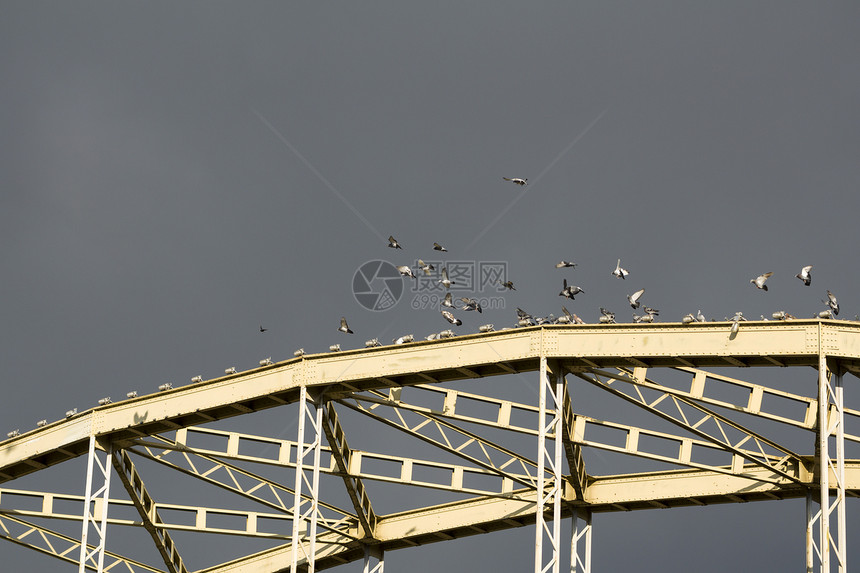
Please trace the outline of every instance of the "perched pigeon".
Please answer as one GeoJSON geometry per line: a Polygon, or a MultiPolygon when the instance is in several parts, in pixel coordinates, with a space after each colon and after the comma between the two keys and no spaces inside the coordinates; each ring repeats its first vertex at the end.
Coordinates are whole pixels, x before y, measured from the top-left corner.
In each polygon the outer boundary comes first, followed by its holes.
{"type": "Polygon", "coordinates": [[[443,252],[447,252],[447,249],[438,243],[436,242],[434,242],[434,244],[433,249],[439,251],[443,252]]]}
{"type": "Polygon", "coordinates": [[[562,310],[567,318],[572,320],[573,316],[566,307],[562,305],[562,310]]]}
{"type": "Polygon", "coordinates": [[[260,325],[260,332],[262,333],[267,331],[269,329],[262,327],[264,326],[260,325]]]}
{"type": "Polygon", "coordinates": [[[706,322],[706,317],[703,315],[701,310],[699,308],[696,318],[698,322],[706,322]]]}
{"type": "Polygon", "coordinates": [[[450,292],[448,292],[445,297],[441,304],[443,306],[451,308],[456,308],[452,300],[452,296],[450,292]]]}
{"type": "Polygon", "coordinates": [[[532,316],[521,308],[517,307],[516,312],[517,316],[519,320],[531,320],[532,316]]]}
{"type": "Polygon", "coordinates": [[[476,310],[480,313],[482,313],[482,308],[480,304],[476,299],[462,297],[459,299],[463,302],[464,306],[461,310],[468,311],[476,310]]]}
{"type": "Polygon", "coordinates": [[[518,185],[523,186],[527,184],[527,179],[519,178],[513,178],[503,177],[504,180],[507,181],[514,183],[518,185]]]}
{"type": "Polygon", "coordinates": [[[795,275],[798,279],[802,280],[805,286],[809,286],[811,283],[811,277],[810,270],[813,268],[812,265],[804,266],[799,274],[795,275]]]}
{"type": "Polygon", "coordinates": [[[647,314],[643,316],[638,315],[634,313],[633,316],[634,322],[639,323],[650,323],[654,321],[654,316],[650,314],[647,314]]]}
{"type": "Polygon", "coordinates": [[[831,291],[827,290],[828,301],[825,301],[833,312],[834,316],[839,314],[839,306],[836,298],[831,291]]]}
{"type": "Polygon", "coordinates": [[[601,316],[599,320],[602,323],[613,324],[616,322],[615,317],[615,313],[604,308],[600,307],[601,316]]]}
{"type": "Polygon", "coordinates": [[[768,289],[767,285],[765,285],[765,281],[775,273],[769,272],[761,275],[754,279],[751,279],[750,282],[757,288],[762,290],[767,291],[768,289]]]}
{"type": "Polygon", "coordinates": [[[512,281],[508,281],[502,282],[504,281],[498,280],[499,284],[509,290],[516,290],[514,286],[512,281]]]}
{"type": "Polygon", "coordinates": [[[457,284],[453,281],[450,281],[448,275],[447,268],[443,267],[441,272],[442,278],[438,282],[442,284],[447,289],[449,289],[451,284],[457,284]]]}
{"type": "Polygon", "coordinates": [[[610,273],[618,278],[624,279],[630,273],[624,269],[620,265],[620,259],[618,259],[617,265],[615,270],[610,273]]]}
{"type": "Polygon", "coordinates": [[[431,271],[435,270],[435,266],[431,264],[427,263],[420,259],[418,259],[418,266],[427,276],[431,275],[431,271]]]}
{"type": "Polygon", "coordinates": [[[639,308],[640,304],[639,300],[644,293],[646,289],[641,289],[630,295],[628,295],[627,298],[632,308],[635,309],[639,308]]]}
{"type": "Polygon", "coordinates": [[[416,278],[412,271],[410,267],[406,265],[401,265],[403,266],[398,266],[397,269],[401,275],[410,277],[411,278],[416,278]]]}
{"type": "Polygon", "coordinates": [[[449,311],[445,310],[441,310],[442,316],[450,323],[458,326],[463,324],[460,319],[455,318],[453,314],[449,311]]]}
{"type": "Polygon", "coordinates": [[[569,298],[573,300],[576,294],[584,293],[584,290],[578,286],[574,285],[568,285],[565,278],[563,282],[564,288],[559,294],[559,296],[563,296],[569,298]]]}
{"type": "Polygon", "coordinates": [[[576,263],[563,260],[556,264],[556,268],[574,268],[578,265],[576,263]]]}
{"type": "Polygon", "coordinates": [[[349,327],[345,318],[346,317],[342,317],[340,321],[340,326],[338,330],[345,333],[349,334],[353,334],[353,332],[349,327]]]}
{"type": "Polygon", "coordinates": [[[389,241],[388,247],[398,249],[402,249],[401,245],[398,242],[393,236],[389,236],[388,242],[389,241]]]}

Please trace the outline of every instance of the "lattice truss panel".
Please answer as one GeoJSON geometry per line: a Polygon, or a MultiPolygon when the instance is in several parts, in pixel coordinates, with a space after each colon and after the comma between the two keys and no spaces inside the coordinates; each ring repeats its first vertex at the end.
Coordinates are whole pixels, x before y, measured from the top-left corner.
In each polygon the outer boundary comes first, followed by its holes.
{"type": "MultiPolygon", "coordinates": [[[[88,472],[94,482],[84,495],[11,488],[0,489],[0,537],[77,566],[79,570],[224,573],[323,569],[364,559],[364,571],[383,571],[384,551],[536,523],[536,545],[551,556],[536,555],[535,571],[559,571],[561,549],[557,525],[562,516],[580,516],[587,526],[574,533],[571,570],[590,571],[590,556],[574,548],[591,535],[591,513],[802,497],[808,497],[809,566],[831,559],[844,564],[844,514],[836,531],[829,530],[830,516],[845,511],[845,497],[859,494],[858,465],[846,459],[860,444],[860,411],[843,407],[841,379],[825,368],[824,376],[801,375],[806,393],[787,391],[779,377],[797,377],[798,370],[743,370],[744,374],[768,374],[773,382],[765,384],[698,368],[592,367],[568,361],[543,359],[537,370],[486,378],[469,369],[470,379],[443,383],[425,374],[425,383],[402,386],[384,379],[374,388],[349,390],[302,387],[297,401],[267,411],[265,423],[255,424],[252,414],[241,416],[242,426],[268,428],[268,434],[225,429],[225,421],[195,425],[96,444],[89,457],[113,474],[113,489],[104,497],[105,473],[88,472]],[[112,535],[100,531],[96,543],[62,529],[80,528],[85,509],[93,528],[102,513],[112,535]],[[824,480],[815,453],[823,447],[828,453],[824,480]],[[119,546],[133,546],[134,559],[114,552],[113,535],[119,546]]],[[[59,488],[77,489],[80,479],[59,488]]]]}

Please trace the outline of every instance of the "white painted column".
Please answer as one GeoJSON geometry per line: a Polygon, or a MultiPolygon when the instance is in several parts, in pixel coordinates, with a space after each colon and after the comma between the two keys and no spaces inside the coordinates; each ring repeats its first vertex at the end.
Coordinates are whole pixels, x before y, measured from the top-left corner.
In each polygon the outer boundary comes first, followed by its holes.
{"type": "Polygon", "coordinates": [[[88,564],[96,568],[97,573],[103,572],[106,541],[107,519],[110,485],[111,467],[109,462],[111,453],[109,445],[103,461],[99,459],[95,436],[90,436],[87,463],[87,470],[82,523],[81,544],[79,562],[79,573],[84,573],[88,564]],[[91,527],[98,537],[98,543],[94,547],[92,551],[88,551],[88,542],[89,532],[91,527]],[[101,480],[103,485],[94,491],[93,484],[95,479],[101,480]]]}

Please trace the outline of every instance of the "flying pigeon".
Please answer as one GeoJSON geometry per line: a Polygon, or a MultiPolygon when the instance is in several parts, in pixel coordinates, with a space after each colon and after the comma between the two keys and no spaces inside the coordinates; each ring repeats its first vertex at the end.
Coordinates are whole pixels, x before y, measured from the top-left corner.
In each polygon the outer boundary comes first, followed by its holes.
{"type": "Polygon", "coordinates": [[[482,313],[482,308],[480,304],[476,299],[461,297],[460,299],[464,304],[462,310],[467,311],[477,310],[480,313],[482,313]]]}
{"type": "Polygon", "coordinates": [[[418,266],[427,276],[431,275],[431,270],[435,270],[435,266],[431,264],[427,263],[420,259],[418,259],[418,266]]]}
{"type": "Polygon", "coordinates": [[[513,178],[503,177],[504,180],[507,181],[514,183],[518,185],[523,186],[527,184],[527,179],[519,178],[513,178]]]}
{"type": "Polygon", "coordinates": [[[401,275],[410,277],[411,278],[416,278],[412,271],[410,267],[406,265],[401,265],[403,266],[398,266],[397,269],[401,275]]]}
{"type": "Polygon", "coordinates": [[[401,245],[398,242],[393,236],[389,236],[388,242],[389,241],[388,247],[398,249],[402,249],[401,245]]]}
{"type": "Polygon", "coordinates": [[[795,275],[798,279],[802,280],[805,286],[809,286],[811,283],[811,277],[810,270],[813,268],[812,265],[804,266],[799,274],[795,275]]]}
{"type": "Polygon", "coordinates": [[[835,315],[838,315],[839,311],[839,306],[836,298],[831,291],[827,290],[828,299],[826,302],[835,315]]]}
{"type": "Polygon", "coordinates": [[[453,314],[449,311],[445,310],[441,310],[442,316],[450,323],[458,326],[463,324],[460,319],[455,318],[453,314]]]}
{"type": "Polygon", "coordinates": [[[635,309],[639,308],[640,304],[639,300],[644,293],[646,289],[641,289],[630,295],[628,295],[627,298],[632,308],[635,309]]]}
{"type": "Polygon", "coordinates": [[[442,306],[453,308],[456,308],[452,300],[452,296],[450,292],[447,292],[444,299],[441,303],[442,306]]]}
{"type": "Polygon", "coordinates": [[[442,278],[438,282],[442,284],[447,289],[449,289],[451,284],[457,284],[453,281],[450,281],[448,275],[447,268],[443,267],[441,272],[442,278]]]}
{"type": "Polygon", "coordinates": [[[563,260],[556,264],[556,268],[574,268],[578,265],[576,263],[563,260]]]}
{"type": "Polygon", "coordinates": [[[645,313],[656,316],[659,315],[659,310],[651,308],[652,307],[645,306],[643,309],[645,313]]]}
{"type": "Polygon", "coordinates": [[[615,270],[610,273],[618,278],[624,279],[630,273],[624,269],[620,265],[620,259],[618,259],[617,265],[615,270]]]}
{"type": "Polygon", "coordinates": [[[500,280],[497,282],[502,286],[509,290],[516,290],[514,286],[512,281],[506,281],[504,282],[500,280]]]}
{"type": "Polygon", "coordinates": [[[340,321],[340,326],[338,330],[345,333],[349,334],[353,334],[353,332],[349,327],[345,318],[346,317],[342,317],[340,321]]]}
{"type": "Polygon", "coordinates": [[[269,329],[262,327],[264,326],[260,325],[260,332],[262,333],[267,331],[269,329]]]}
{"type": "Polygon", "coordinates": [[[582,319],[575,314],[573,314],[572,316],[575,324],[586,324],[582,319]]]}
{"type": "Polygon", "coordinates": [[[438,243],[436,242],[434,242],[434,244],[433,249],[439,251],[443,252],[447,252],[447,249],[438,243]]]}
{"type": "Polygon", "coordinates": [[[516,311],[518,319],[519,320],[531,320],[532,316],[521,308],[517,307],[516,311]]]}
{"type": "Polygon", "coordinates": [[[576,294],[584,293],[584,291],[579,287],[575,285],[568,285],[565,278],[563,282],[564,288],[559,294],[559,296],[567,297],[573,300],[576,294]]]}
{"type": "Polygon", "coordinates": [[[767,285],[765,285],[765,281],[775,273],[769,272],[761,275],[754,279],[751,279],[750,282],[757,288],[762,290],[767,291],[768,289],[767,285]]]}

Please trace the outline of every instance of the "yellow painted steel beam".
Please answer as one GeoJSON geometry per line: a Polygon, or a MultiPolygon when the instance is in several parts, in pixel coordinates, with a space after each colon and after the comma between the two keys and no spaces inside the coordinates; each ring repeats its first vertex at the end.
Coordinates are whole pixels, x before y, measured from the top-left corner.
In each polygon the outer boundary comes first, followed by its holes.
{"type": "Polygon", "coordinates": [[[427,383],[428,376],[439,382],[537,369],[541,351],[548,358],[564,359],[568,364],[596,367],[635,366],[723,366],[735,364],[754,366],[795,365],[815,365],[820,353],[836,359],[847,369],[855,372],[860,365],[860,324],[829,320],[799,320],[780,322],[744,322],[736,336],[729,337],[730,323],[585,325],[552,325],[462,336],[456,338],[308,356],[167,391],[110,404],[0,442],[0,483],[83,454],[88,435],[95,434],[113,441],[199,424],[296,401],[300,385],[329,386],[335,398],[339,392],[427,383]]]}

